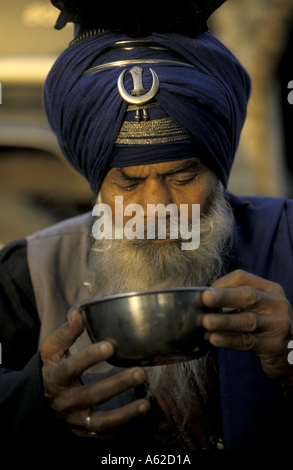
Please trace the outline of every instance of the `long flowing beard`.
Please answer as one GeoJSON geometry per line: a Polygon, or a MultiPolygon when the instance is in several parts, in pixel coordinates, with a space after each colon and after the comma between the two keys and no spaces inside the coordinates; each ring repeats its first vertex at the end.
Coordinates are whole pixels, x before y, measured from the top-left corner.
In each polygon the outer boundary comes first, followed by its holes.
{"type": "MultiPolygon", "coordinates": [[[[193,286],[208,286],[223,274],[224,261],[228,256],[232,246],[234,221],[232,211],[229,204],[224,195],[223,186],[219,183],[206,214],[201,214],[200,225],[200,246],[194,251],[183,251],[181,247],[182,239],[172,240],[167,243],[157,244],[146,239],[142,240],[129,240],[125,238],[121,240],[95,240],[92,253],[95,265],[92,271],[92,277],[93,295],[98,298],[125,292],[147,290],[170,287],[193,286]]],[[[155,391],[163,390],[168,381],[168,377],[176,378],[176,384],[170,391],[182,417],[181,423],[177,423],[179,432],[183,433],[185,422],[191,410],[190,390],[200,396],[202,402],[206,401],[207,395],[206,389],[209,369],[213,366],[209,353],[202,358],[183,363],[146,368],[148,376],[146,395],[148,399],[152,399],[155,391]]]]}
{"type": "MultiPolygon", "coordinates": [[[[95,240],[92,251],[94,262],[91,283],[93,287],[93,295],[97,298],[125,292],[147,290],[171,287],[200,286],[209,286],[213,281],[221,276],[223,269],[223,262],[228,253],[232,243],[233,223],[233,217],[231,209],[224,196],[222,187],[220,183],[214,195],[213,199],[206,214],[202,214],[200,220],[200,246],[195,250],[182,250],[181,245],[183,241],[180,235],[174,240],[159,244],[145,238],[141,240],[118,239],[108,240],[95,240]]],[[[170,237],[170,223],[167,218],[166,231],[166,237],[170,237]]],[[[190,224],[189,230],[193,229],[190,224]]]]}

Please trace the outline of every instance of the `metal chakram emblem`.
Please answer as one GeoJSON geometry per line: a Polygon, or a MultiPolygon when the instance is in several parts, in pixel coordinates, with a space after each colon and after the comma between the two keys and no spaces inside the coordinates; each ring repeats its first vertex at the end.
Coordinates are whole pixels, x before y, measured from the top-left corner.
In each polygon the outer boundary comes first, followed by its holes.
{"type": "MultiPolygon", "coordinates": [[[[142,81],[142,77],[143,69],[137,66],[136,66],[130,70],[133,80],[133,84],[134,88],[130,94],[126,91],[123,82],[126,69],[119,76],[117,84],[119,93],[124,100],[130,104],[144,107],[143,106],[153,100],[158,91],[159,87],[159,79],[157,75],[152,68],[149,69],[152,75],[153,79],[152,87],[148,93],[143,87],[142,81]]],[[[143,113],[143,120],[149,120],[146,109],[142,109],[143,113]]],[[[137,110],[135,120],[139,121],[141,120],[139,110],[137,110]]]]}

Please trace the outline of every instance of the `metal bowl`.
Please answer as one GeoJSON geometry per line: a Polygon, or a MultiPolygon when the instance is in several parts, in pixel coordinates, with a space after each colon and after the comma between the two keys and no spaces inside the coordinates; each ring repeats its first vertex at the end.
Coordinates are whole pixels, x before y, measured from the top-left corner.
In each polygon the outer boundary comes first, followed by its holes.
{"type": "Polygon", "coordinates": [[[205,354],[209,348],[209,344],[204,338],[205,329],[200,324],[201,315],[210,311],[203,304],[201,299],[203,291],[209,289],[208,287],[180,287],[168,289],[126,293],[107,297],[83,304],[79,308],[82,314],[84,323],[92,342],[109,341],[115,346],[115,354],[107,362],[115,366],[124,367],[131,367],[135,365],[150,366],[182,362],[198,358],[205,354]]]}

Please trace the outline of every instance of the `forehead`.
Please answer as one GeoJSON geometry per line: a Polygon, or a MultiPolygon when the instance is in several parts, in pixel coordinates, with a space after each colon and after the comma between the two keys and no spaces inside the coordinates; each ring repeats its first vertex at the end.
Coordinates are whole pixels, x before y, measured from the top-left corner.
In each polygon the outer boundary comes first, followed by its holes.
{"type": "Polygon", "coordinates": [[[192,171],[195,167],[208,170],[200,161],[199,159],[194,157],[186,159],[167,162],[157,163],[145,165],[132,166],[120,168],[112,168],[110,171],[112,177],[121,177],[122,174],[126,174],[127,176],[132,177],[145,178],[154,174],[162,175],[167,174],[185,171],[192,171]]]}

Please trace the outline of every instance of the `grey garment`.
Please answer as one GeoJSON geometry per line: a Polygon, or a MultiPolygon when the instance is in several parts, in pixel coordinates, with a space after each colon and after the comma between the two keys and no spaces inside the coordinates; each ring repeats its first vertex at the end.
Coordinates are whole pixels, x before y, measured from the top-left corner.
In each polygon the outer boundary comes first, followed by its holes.
{"type": "MultiPolygon", "coordinates": [[[[91,212],[81,216],[66,220],[27,237],[28,255],[28,263],[36,300],[41,325],[39,341],[39,345],[45,337],[58,329],[62,324],[66,322],[71,311],[82,302],[92,299],[88,290],[83,284],[87,280],[90,267],[89,255],[91,244],[91,227],[93,220],[91,212]]],[[[88,369],[81,379],[82,383],[89,384],[110,376],[124,370],[104,362],[88,369]]],[[[133,400],[134,396],[132,389],[123,394],[98,407],[100,409],[107,409],[125,405],[133,400]]],[[[70,353],[74,354],[92,344],[88,335],[85,330],[70,349],[70,353]]]]}
{"type": "Polygon", "coordinates": [[[67,321],[68,313],[74,306],[90,297],[88,290],[83,284],[86,280],[89,267],[89,259],[90,236],[89,229],[92,217],[90,213],[75,218],[66,220],[27,237],[28,255],[28,263],[41,324],[39,343],[43,340],[45,336],[53,332],[63,323],[67,321]]]}

